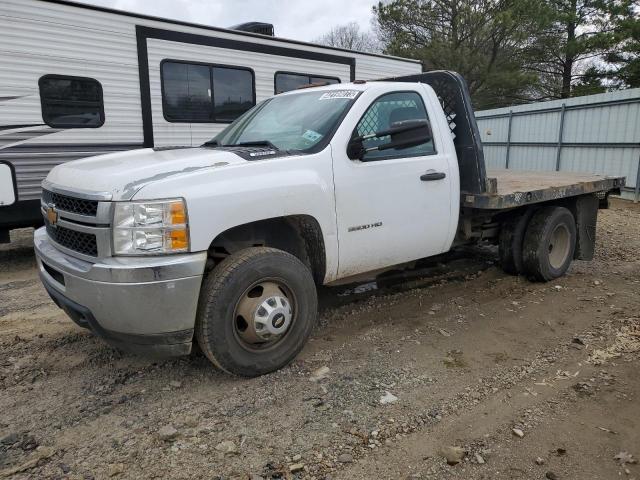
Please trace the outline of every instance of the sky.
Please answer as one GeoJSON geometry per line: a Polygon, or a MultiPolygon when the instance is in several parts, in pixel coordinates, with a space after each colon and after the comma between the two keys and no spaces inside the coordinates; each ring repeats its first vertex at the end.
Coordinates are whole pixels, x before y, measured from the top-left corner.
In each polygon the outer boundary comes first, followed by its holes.
{"type": "Polygon", "coordinates": [[[358,23],[363,30],[369,30],[372,13],[371,9],[376,0],[324,0],[318,1],[298,0],[127,0],[79,0],[84,3],[96,5],[166,18],[209,25],[219,27],[226,27],[250,21],[261,21],[274,24],[275,36],[304,41],[313,41],[335,26],[353,22],[358,23]]]}

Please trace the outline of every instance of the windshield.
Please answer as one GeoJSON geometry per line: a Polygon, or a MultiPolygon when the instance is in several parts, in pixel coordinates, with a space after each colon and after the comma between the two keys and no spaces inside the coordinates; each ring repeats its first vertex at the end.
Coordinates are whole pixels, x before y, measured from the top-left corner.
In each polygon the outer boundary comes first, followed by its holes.
{"type": "Polygon", "coordinates": [[[313,151],[318,148],[323,148],[332,135],[338,123],[359,94],[358,90],[325,90],[278,96],[268,99],[247,112],[221,132],[210,142],[206,144],[222,146],[245,145],[266,145],[281,150],[313,151]]]}

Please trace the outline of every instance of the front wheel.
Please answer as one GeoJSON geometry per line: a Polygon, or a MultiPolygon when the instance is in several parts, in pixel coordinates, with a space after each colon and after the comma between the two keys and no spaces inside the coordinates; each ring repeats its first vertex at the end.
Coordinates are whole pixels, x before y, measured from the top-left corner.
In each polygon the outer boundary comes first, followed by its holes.
{"type": "Polygon", "coordinates": [[[281,368],[291,362],[304,346],[312,330],[317,314],[317,293],[310,269],[297,258],[281,250],[263,247],[247,248],[229,256],[210,272],[203,283],[200,297],[196,322],[196,337],[201,350],[216,366],[229,373],[250,377],[262,375],[281,368]]]}

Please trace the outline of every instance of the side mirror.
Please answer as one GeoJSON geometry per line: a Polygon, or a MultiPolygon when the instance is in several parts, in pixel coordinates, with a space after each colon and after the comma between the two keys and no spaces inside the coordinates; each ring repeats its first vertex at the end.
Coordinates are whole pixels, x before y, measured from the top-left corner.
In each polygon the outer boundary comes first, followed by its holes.
{"type": "Polygon", "coordinates": [[[428,142],[432,139],[432,132],[428,120],[405,120],[407,121],[394,122],[386,133],[376,134],[376,136],[381,136],[390,135],[391,141],[385,144],[378,146],[378,150],[410,148],[428,142]]]}
{"type": "Polygon", "coordinates": [[[428,120],[407,120],[393,123],[387,130],[379,131],[373,134],[355,137],[349,143],[347,147],[347,156],[353,160],[362,160],[365,154],[370,151],[392,149],[401,149],[413,147],[428,142],[432,139],[432,132],[428,120]],[[389,142],[375,147],[365,148],[363,144],[364,140],[374,138],[385,137],[386,135],[391,137],[389,142]]]}
{"type": "Polygon", "coordinates": [[[347,146],[347,155],[349,159],[354,160],[362,160],[366,152],[363,144],[363,140],[361,137],[357,137],[351,140],[350,140],[347,146]]]}

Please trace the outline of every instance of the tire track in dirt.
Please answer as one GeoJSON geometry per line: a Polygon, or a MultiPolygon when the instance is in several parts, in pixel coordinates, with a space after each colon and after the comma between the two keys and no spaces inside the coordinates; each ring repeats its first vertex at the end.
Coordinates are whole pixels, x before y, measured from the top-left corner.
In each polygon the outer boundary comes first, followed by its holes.
{"type": "MultiPolygon", "coordinates": [[[[617,230],[625,222],[640,231],[640,214],[614,211],[603,213],[599,232],[601,243],[594,263],[576,262],[568,276],[550,284],[535,284],[499,273],[485,254],[457,264],[458,276],[432,270],[429,277],[398,271],[400,293],[384,294],[390,290],[363,290],[355,296],[342,295],[349,286],[326,290],[327,302],[311,342],[293,364],[279,372],[255,379],[238,379],[215,372],[201,355],[161,361],[120,354],[71,324],[53,304],[33,308],[34,287],[18,288],[17,304],[26,308],[0,317],[0,376],[7,384],[0,391],[0,437],[13,432],[34,437],[39,444],[55,449],[51,458],[16,478],[63,478],[74,475],[104,478],[117,470],[116,478],[246,478],[251,473],[292,478],[325,477],[364,478],[373,471],[380,478],[404,478],[413,473],[434,478],[499,478],[541,472],[530,468],[530,455],[517,456],[517,447],[534,438],[554,435],[551,419],[584,421],[588,419],[568,415],[575,405],[592,414],[612,403],[600,402],[599,392],[631,398],[640,387],[624,378],[628,371],[613,372],[615,381],[602,379],[600,369],[594,373],[594,395],[583,396],[571,387],[588,376],[557,380],[558,390],[533,385],[584,360],[594,346],[604,346],[614,341],[620,326],[640,310],[640,265],[631,253],[640,247],[640,239],[617,230]],[[474,453],[487,449],[485,466],[469,462],[449,468],[440,457],[431,456],[437,440],[443,442],[460,442],[474,453]],[[529,423],[524,439],[511,439],[513,422],[529,423]],[[168,441],[160,440],[158,430],[167,425],[175,426],[178,436],[168,441]],[[311,383],[310,374],[326,365],[330,371],[326,378],[311,383]],[[216,449],[223,442],[232,442],[239,453],[226,454],[216,449]],[[399,398],[395,403],[380,405],[380,399],[387,390],[399,398]],[[288,470],[292,463],[304,463],[304,468],[293,476],[288,470]],[[351,455],[354,463],[340,463],[339,455],[351,455]],[[61,474],[60,463],[69,467],[69,474],[61,474]],[[572,342],[577,335],[587,347],[572,342]]],[[[0,447],[0,467],[18,465],[32,457],[30,450],[0,447]]],[[[35,269],[21,259],[11,276],[0,271],[0,283],[35,279],[35,269]]],[[[581,466],[568,461],[552,468],[568,467],[585,478],[594,466],[587,457],[581,466]]],[[[573,449],[588,452],[587,443],[597,445],[601,437],[584,433],[584,441],[573,449]]],[[[534,449],[543,448],[539,438],[534,449]]]]}

